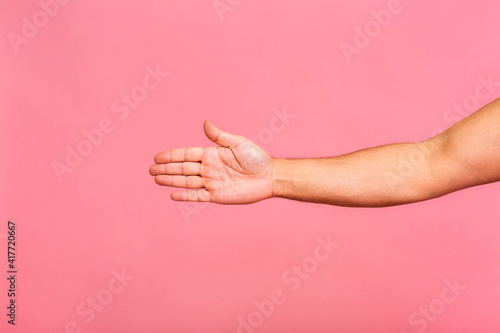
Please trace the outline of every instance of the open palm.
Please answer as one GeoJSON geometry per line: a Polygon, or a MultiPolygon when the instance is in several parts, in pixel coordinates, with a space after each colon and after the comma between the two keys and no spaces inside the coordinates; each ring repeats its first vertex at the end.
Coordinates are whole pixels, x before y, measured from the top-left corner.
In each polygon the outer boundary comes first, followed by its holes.
{"type": "Polygon", "coordinates": [[[204,124],[204,130],[206,135],[210,140],[219,145],[218,147],[196,147],[180,148],[162,152],[155,156],[155,165],[150,166],[150,174],[155,176],[155,182],[160,185],[192,189],[185,191],[174,191],[171,195],[171,199],[178,201],[200,201],[224,204],[244,204],[253,203],[273,196],[272,175],[272,158],[266,151],[245,137],[225,132],[216,127],[211,121],[207,120],[204,124]]]}

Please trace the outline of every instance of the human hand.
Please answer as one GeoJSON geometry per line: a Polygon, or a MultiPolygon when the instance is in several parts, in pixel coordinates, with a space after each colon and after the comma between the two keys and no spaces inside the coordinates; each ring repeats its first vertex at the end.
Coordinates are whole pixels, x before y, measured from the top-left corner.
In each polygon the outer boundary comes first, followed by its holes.
{"type": "Polygon", "coordinates": [[[273,158],[263,149],[245,137],[229,133],[221,130],[214,125],[211,120],[205,120],[204,129],[206,135],[210,140],[219,145],[218,147],[196,147],[180,148],[161,152],[155,156],[155,164],[150,167],[150,174],[155,176],[155,182],[159,185],[191,189],[186,191],[173,191],[170,196],[173,201],[195,201],[212,202],[222,204],[249,204],[269,198],[273,196],[272,174],[273,164],[273,158]]]}

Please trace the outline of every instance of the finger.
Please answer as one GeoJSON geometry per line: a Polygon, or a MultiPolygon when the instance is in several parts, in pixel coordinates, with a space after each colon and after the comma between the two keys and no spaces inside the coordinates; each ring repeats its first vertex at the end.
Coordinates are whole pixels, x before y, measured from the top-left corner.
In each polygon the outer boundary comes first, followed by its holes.
{"type": "Polygon", "coordinates": [[[197,162],[184,162],[180,163],[157,164],[150,166],[150,174],[155,176],[156,175],[201,175],[201,163],[197,162]]]}
{"type": "Polygon", "coordinates": [[[211,202],[210,193],[205,189],[200,189],[202,190],[179,191],[172,192],[170,196],[172,200],[177,201],[203,202],[211,202]]]}
{"type": "Polygon", "coordinates": [[[179,148],[162,152],[157,154],[154,159],[155,163],[160,164],[175,162],[184,162],[188,161],[193,162],[198,162],[202,160],[203,153],[205,148],[201,147],[189,147],[185,148],[179,148]]]}
{"type": "Polygon", "coordinates": [[[207,119],[204,124],[204,130],[206,135],[210,140],[219,145],[223,147],[231,147],[236,145],[248,139],[244,137],[239,135],[233,134],[223,131],[214,125],[211,120],[207,119]]]}
{"type": "Polygon", "coordinates": [[[158,185],[167,186],[187,188],[193,189],[198,188],[204,188],[204,183],[203,178],[199,176],[167,175],[155,175],[155,181],[158,185]]]}

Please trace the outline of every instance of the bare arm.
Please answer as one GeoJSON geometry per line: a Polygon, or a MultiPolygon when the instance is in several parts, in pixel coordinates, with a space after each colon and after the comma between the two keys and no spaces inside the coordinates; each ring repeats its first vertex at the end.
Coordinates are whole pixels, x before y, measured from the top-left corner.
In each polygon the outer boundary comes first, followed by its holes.
{"type": "Polygon", "coordinates": [[[400,205],[435,198],[468,187],[500,181],[500,99],[497,99],[438,135],[422,142],[390,144],[362,150],[336,157],[309,159],[273,159],[273,196],[305,201],[330,204],[342,206],[374,207],[400,205]]]}
{"type": "Polygon", "coordinates": [[[438,135],[421,142],[391,144],[365,149],[335,157],[299,159],[289,159],[273,158],[263,149],[245,137],[222,131],[209,120],[204,123],[205,134],[218,147],[199,147],[179,148],[161,152],[155,156],[155,164],[150,167],[150,171],[159,185],[188,189],[171,193],[171,199],[178,201],[203,201],[224,204],[247,204],[274,197],[280,197],[309,202],[358,207],[378,207],[399,205],[431,199],[468,187],[500,181],[500,99],[497,99],[438,135]]]}

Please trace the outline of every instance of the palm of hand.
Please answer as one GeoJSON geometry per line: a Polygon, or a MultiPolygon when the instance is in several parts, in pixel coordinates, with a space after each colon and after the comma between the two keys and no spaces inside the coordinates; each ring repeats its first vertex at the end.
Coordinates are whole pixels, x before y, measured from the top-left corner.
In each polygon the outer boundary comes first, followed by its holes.
{"type": "Polygon", "coordinates": [[[193,190],[183,191],[174,191],[171,195],[172,199],[178,201],[208,201],[223,204],[244,204],[256,202],[273,196],[272,181],[272,158],[267,152],[245,137],[228,133],[220,130],[210,121],[206,121],[204,127],[207,137],[221,146],[205,148],[194,147],[174,149],[160,153],[155,157],[156,164],[150,167],[150,172],[155,178],[156,183],[160,185],[186,188],[193,190]]]}

